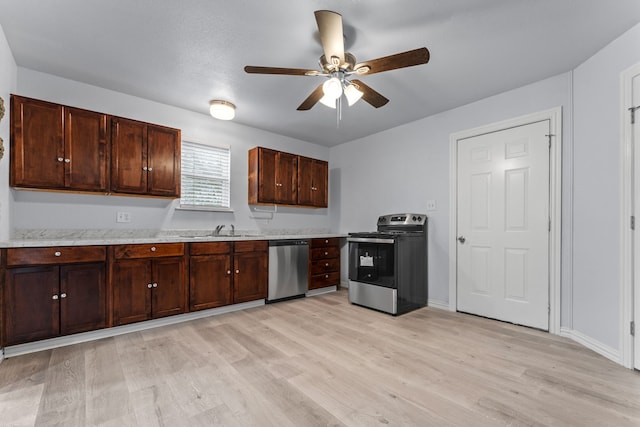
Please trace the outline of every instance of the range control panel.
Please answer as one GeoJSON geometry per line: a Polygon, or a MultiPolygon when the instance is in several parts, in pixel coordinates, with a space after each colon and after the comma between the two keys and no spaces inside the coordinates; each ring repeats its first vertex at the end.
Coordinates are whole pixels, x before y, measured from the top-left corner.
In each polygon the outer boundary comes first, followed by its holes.
{"type": "Polygon", "coordinates": [[[379,216],[377,224],[378,226],[385,225],[402,226],[425,225],[427,218],[426,214],[408,213],[403,214],[394,214],[379,216]]]}

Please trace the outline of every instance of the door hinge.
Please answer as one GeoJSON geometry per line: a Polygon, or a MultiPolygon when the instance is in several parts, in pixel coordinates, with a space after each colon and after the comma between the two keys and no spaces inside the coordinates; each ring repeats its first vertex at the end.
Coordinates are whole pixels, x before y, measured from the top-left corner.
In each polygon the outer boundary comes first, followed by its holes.
{"type": "Polygon", "coordinates": [[[552,137],[556,136],[553,134],[547,134],[544,136],[548,137],[548,145],[549,149],[551,149],[552,141],[552,137]]]}
{"type": "Polygon", "coordinates": [[[631,216],[630,219],[630,226],[631,230],[635,230],[635,216],[631,216]]]}
{"type": "Polygon", "coordinates": [[[635,336],[635,321],[631,321],[630,324],[630,334],[633,336],[635,336]]]}

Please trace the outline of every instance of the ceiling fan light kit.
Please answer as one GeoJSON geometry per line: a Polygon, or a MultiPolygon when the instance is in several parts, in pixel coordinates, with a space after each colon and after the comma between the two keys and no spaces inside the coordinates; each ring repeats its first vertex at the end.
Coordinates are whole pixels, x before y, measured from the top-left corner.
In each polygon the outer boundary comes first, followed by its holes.
{"type": "Polygon", "coordinates": [[[319,102],[326,106],[340,110],[342,95],[346,97],[348,105],[352,106],[361,98],[366,102],[376,108],[386,105],[389,100],[367,85],[358,80],[348,80],[350,76],[363,76],[428,63],[430,56],[428,49],[424,47],[368,61],[357,63],[355,55],[344,51],[344,42],[342,16],[338,13],[326,10],[319,10],[314,12],[324,54],[319,59],[320,70],[255,66],[248,66],[244,68],[245,72],[252,74],[273,74],[318,77],[326,77],[325,81],[317,87],[300,105],[296,110],[303,111],[310,110],[315,104],[319,102]]]}
{"type": "Polygon", "coordinates": [[[211,116],[217,119],[222,120],[232,120],[235,116],[235,105],[230,102],[221,100],[211,100],[210,103],[210,109],[209,109],[211,116]]]}

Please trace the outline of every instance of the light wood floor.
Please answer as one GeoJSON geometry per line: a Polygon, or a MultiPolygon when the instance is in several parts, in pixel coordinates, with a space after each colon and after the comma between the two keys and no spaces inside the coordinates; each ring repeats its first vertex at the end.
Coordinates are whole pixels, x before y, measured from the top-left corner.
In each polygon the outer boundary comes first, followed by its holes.
{"type": "Polygon", "coordinates": [[[585,425],[640,426],[640,373],[619,366],[569,340],[533,330],[476,317],[426,308],[396,318],[349,304],[345,290],[331,294],[287,302],[8,359],[0,364],[0,425],[127,426],[382,426],[585,425]]]}

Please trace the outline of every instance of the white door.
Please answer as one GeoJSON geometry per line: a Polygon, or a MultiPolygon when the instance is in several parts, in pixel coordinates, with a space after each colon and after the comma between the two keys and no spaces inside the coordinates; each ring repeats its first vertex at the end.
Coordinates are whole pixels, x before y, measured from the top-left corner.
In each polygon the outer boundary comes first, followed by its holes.
{"type": "MultiPolygon", "coordinates": [[[[633,145],[635,153],[636,163],[634,168],[635,180],[634,198],[636,223],[638,220],[640,211],[640,73],[632,78],[632,104],[636,109],[634,112],[634,120],[631,127],[633,145]]],[[[634,255],[635,259],[634,264],[634,273],[635,277],[634,282],[635,286],[634,293],[634,322],[635,326],[634,347],[634,367],[640,370],[640,237],[638,234],[640,227],[636,224],[635,231],[634,255]]]]}
{"type": "Polygon", "coordinates": [[[549,329],[549,137],[550,122],[546,120],[464,139],[458,141],[457,214],[457,310],[545,330],[549,329]]]}

